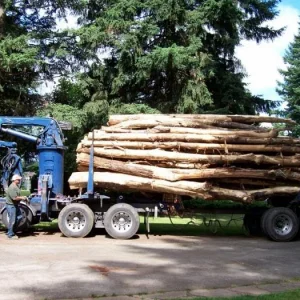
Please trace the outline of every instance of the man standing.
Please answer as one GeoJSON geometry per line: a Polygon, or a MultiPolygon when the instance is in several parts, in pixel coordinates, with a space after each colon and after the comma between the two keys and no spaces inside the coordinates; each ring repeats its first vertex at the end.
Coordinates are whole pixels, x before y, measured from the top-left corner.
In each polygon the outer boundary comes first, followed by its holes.
{"type": "Polygon", "coordinates": [[[9,219],[7,236],[11,239],[18,239],[18,237],[14,232],[14,230],[17,226],[19,222],[22,218],[22,214],[19,207],[19,203],[21,200],[25,200],[28,198],[21,196],[20,195],[20,189],[19,187],[22,177],[18,175],[13,175],[12,180],[12,182],[8,188],[6,194],[6,207],[9,219]]]}

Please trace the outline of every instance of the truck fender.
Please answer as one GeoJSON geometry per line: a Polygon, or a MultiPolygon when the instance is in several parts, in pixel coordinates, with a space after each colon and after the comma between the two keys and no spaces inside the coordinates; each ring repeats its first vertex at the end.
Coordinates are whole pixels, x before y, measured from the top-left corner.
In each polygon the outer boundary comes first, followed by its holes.
{"type": "MultiPolygon", "coordinates": [[[[36,209],[29,204],[25,202],[21,201],[20,204],[22,204],[22,205],[27,207],[31,212],[33,217],[36,216],[36,209]]],[[[5,206],[1,209],[0,214],[0,218],[2,219],[3,212],[6,210],[6,206],[5,206]]]]}

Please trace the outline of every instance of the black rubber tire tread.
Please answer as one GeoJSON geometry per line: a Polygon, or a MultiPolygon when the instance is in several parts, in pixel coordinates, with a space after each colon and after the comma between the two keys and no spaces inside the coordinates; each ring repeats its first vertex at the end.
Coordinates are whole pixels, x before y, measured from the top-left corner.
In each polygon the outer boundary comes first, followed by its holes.
{"type": "Polygon", "coordinates": [[[94,214],[92,210],[85,204],[77,203],[73,203],[64,207],[60,212],[58,218],[58,225],[61,232],[67,237],[81,238],[86,236],[90,233],[94,226],[94,214]],[[65,224],[65,220],[70,212],[74,210],[79,211],[83,214],[84,214],[86,221],[86,225],[80,231],[76,232],[71,231],[65,224]]]}
{"type": "Polygon", "coordinates": [[[137,232],[139,228],[140,222],[139,215],[135,208],[132,206],[128,204],[124,203],[119,203],[110,207],[106,213],[104,217],[104,224],[106,232],[113,238],[118,239],[129,239],[134,236],[137,232]],[[124,211],[130,215],[133,223],[133,225],[128,232],[119,232],[114,229],[112,225],[111,218],[119,211],[124,211]]]}
{"type": "Polygon", "coordinates": [[[263,234],[267,236],[268,236],[265,228],[266,226],[266,221],[268,218],[269,213],[273,211],[269,209],[271,208],[267,209],[263,215],[262,214],[261,223],[261,229],[263,234]]]}
{"type": "MultiPolygon", "coordinates": [[[[23,217],[18,226],[16,230],[16,232],[25,231],[28,229],[32,222],[33,218],[33,216],[31,210],[25,205],[21,204],[20,207],[21,212],[23,216],[23,217]],[[26,218],[24,217],[26,214],[26,218]]],[[[8,228],[8,217],[7,210],[5,209],[2,214],[2,222],[5,227],[8,228]]]]}
{"type": "Polygon", "coordinates": [[[287,242],[291,241],[297,236],[299,229],[299,221],[298,217],[291,209],[284,207],[275,207],[268,209],[262,217],[261,226],[263,228],[263,232],[267,235],[268,238],[274,241],[281,242],[287,242]],[[284,235],[280,235],[276,233],[274,225],[274,221],[277,216],[282,214],[288,216],[292,221],[292,228],[290,232],[288,234],[284,235]]]}

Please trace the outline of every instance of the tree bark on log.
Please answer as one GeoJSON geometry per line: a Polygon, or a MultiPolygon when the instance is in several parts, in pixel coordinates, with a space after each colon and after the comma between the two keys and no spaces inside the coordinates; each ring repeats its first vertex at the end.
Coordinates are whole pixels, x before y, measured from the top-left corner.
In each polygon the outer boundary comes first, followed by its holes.
{"type": "MultiPolygon", "coordinates": [[[[183,181],[171,182],[163,180],[156,180],[123,174],[112,173],[108,172],[94,172],[94,181],[97,186],[110,189],[119,190],[130,190],[151,192],[168,193],[180,195],[188,195],[192,197],[200,197],[207,200],[218,200],[230,199],[236,201],[247,203],[251,202],[254,200],[261,200],[267,197],[278,195],[296,194],[300,191],[300,187],[278,187],[265,189],[245,191],[225,189],[211,186],[205,182],[203,183],[187,181],[183,181]]],[[[70,188],[73,189],[84,188],[87,186],[88,172],[74,172],[69,179],[70,188]]]]}
{"type": "Polygon", "coordinates": [[[212,128],[204,128],[198,129],[200,128],[179,127],[157,126],[150,129],[126,129],[114,127],[101,126],[101,130],[106,133],[144,133],[170,133],[175,134],[173,133],[194,134],[206,135],[221,136],[230,136],[235,135],[233,136],[248,137],[269,138],[273,138],[277,137],[280,130],[278,129],[273,129],[239,130],[229,130],[225,128],[218,128],[220,129],[212,128]]]}
{"type": "MultiPolygon", "coordinates": [[[[149,142],[167,142],[171,141],[176,142],[197,142],[229,144],[253,144],[272,145],[285,144],[296,146],[300,144],[300,139],[296,139],[288,137],[266,138],[260,138],[244,137],[236,136],[233,134],[230,136],[216,136],[210,135],[190,134],[186,134],[150,133],[106,133],[101,130],[94,130],[94,140],[109,141],[127,141],[142,142],[140,141],[149,142]]],[[[88,135],[88,139],[92,141],[92,134],[91,131],[88,135]]]]}
{"type": "Polygon", "coordinates": [[[237,129],[244,129],[253,130],[257,129],[258,126],[241,123],[235,122],[214,120],[196,119],[193,120],[180,118],[182,119],[142,119],[125,121],[113,126],[116,128],[128,129],[151,128],[162,125],[164,126],[177,127],[184,127],[205,128],[210,128],[209,126],[237,129]]]}
{"type": "MultiPolygon", "coordinates": [[[[199,182],[183,181],[171,182],[164,180],[159,180],[124,174],[113,173],[109,172],[94,172],[94,183],[98,186],[106,188],[120,189],[118,188],[133,189],[143,191],[159,192],[166,193],[172,193],[182,195],[188,195],[194,197],[200,195],[205,194],[205,190],[209,189],[209,185],[205,182],[199,182]]],[[[69,179],[69,184],[71,189],[74,189],[82,187],[86,187],[88,178],[88,172],[74,172],[69,179]]]]}
{"type": "MultiPolygon", "coordinates": [[[[226,165],[250,163],[258,165],[272,165],[284,167],[300,167],[300,161],[299,156],[276,157],[272,157],[264,155],[247,154],[241,155],[209,155],[188,153],[170,152],[159,150],[133,150],[123,149],[125,150],[111,149],[95,148],[94,151],[95,155],[108,158],[121,159],[132,159],[136,160],[141,159],[149,161],[172,161],[188,163],[208,163],[212,165],[226,165]]],[[[78,153],[89,153],[89,149],[85,148],[81,148],[78,153]]]]}
{"type": "Polygon", "coordinates": [[[125,122],[129,120],[152,119],[162,120],[169,119],[185,119],[196,120],[200,119],[205,120],[214,120],[226,122],[256,123],[266,122],[271,123],[276,123],[297,124],[293,120],[274,117],[264,116],[255,115],[257,116],[249,115],[227,115],[205,114],[163,114],[165,115],[157,114],[137,114],[133,115],[110,115],[108,123],[111,126],[117,124],[121,122],[125,122]]]}
{"type": "MultiPolygon", "coordinates": [[[[176,149],[177,151],[181,151],[181,149],[188,150],[193,150],[198,153],[199,152],[215,151],[228,153],[231,152],[248,152],[263,153],[267,152],[280,153],[300,153],[300,147],[287,146],[283,145],[254,145],[226,144],[204,143],[196,143],[174,142],[142,142],[120,141],[102,141],[96,140],[93,144],[95,148],[100,147],[104,148],[131,149],[138,149],[142,150],[147,149],[176,149]]],[[[77,149],[78,151],[82,148],[89,148],[92,144],[92,140],[82,140],[77,149]]]]}
{"type": "Polygon", "coordinates": [[[280,130],[279,129],[259,130],[233,130],[235,129],[229,130],[225,128],[215,129],[211,128],[207,129],[203,129],[191,128],[161,126],[157,126],[149,130],[151,133],[151,131],[159,133],[159,132],[166,133],[172,133],[170,134],[178,133],[191,134],[189,133],[196,134],[206,135],[221,136],[232,136],[230,135],[245,137],[249,137],[268,138],[272,137],[273,138],[277,137],[280,130]]]}
{"type": "MultiPolygon", "coordinates": [[[[300,181],[300,173],[292,172],[288,170],[271,170],[253,169],[231,168],[222,168],[200,169],[170,169],[153,166],[142,165],[115,160],[111,160],[99,157],[94,157],[94,165],[96,169],[103,169],[118,173],[122,173],[130,175],[174,181],[190,179],[200,179],[223,178],[246,178],[263,179],[276,180],[276,178],[292,179],[295,180],[300,181]]],[[[88,167],[89,165],[90,156],[85,153],[77,154],[77,162],[80,166],[84,166],[88,167]]]]}

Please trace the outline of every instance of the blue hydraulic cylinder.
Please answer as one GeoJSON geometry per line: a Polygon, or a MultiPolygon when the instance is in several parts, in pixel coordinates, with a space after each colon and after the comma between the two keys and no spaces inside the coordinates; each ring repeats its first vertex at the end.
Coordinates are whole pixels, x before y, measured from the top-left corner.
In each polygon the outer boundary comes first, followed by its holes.
{"type": "Polygon", "coordinates": [[[51,197],[54,197],[59,194],[63,194],[64,176],[64,149],[55,147],[51,148],[42,146],[37,147],[38,152],[39,166],[39,174],[42,175],[47,174],[52,176],[52,193],[51,197]]]}

